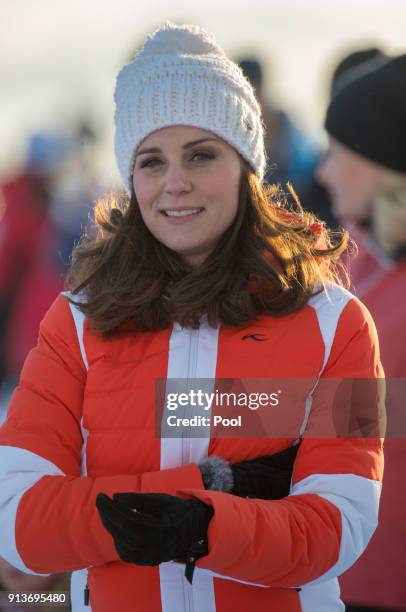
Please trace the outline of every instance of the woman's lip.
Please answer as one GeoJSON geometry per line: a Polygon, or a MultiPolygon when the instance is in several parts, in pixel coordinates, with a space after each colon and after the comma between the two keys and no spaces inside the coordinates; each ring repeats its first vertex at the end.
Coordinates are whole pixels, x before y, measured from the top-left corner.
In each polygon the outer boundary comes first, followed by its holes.
{"type": "MultiPolygon", "coordinates": [[[[186,215],[178,216],[169,216],[164,214],[165,211],[160,211],[162,215],[166,221],[172,224],[180,224],[186,222],[188,222],[193,219],[199,217],[201,213],[206,209],[202,208],[199,212],[186,215]]],[[[177,211],[188,210],[190,209],[176,209],[177,211]]],[[[168,210],[172,210],[174,209],[170,209],[168,210]]]]}
{"type": "Polygon", "coordinates": [[[160,211],[161,213],[174,212],[179,212],[190,211],[199,210],[201,211],[205,208],[201,206],[189,207],[191,206],[185,207],[187,206],[183,207],[176,208],[170,209],[172,208],[166,209],[161,209],[160,211]]]}

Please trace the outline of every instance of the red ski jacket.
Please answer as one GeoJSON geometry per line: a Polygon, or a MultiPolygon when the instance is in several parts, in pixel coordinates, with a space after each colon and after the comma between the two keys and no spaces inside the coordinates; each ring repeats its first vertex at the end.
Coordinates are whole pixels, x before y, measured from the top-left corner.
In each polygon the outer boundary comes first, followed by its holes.
{"type": "Polygon", "coordinates": [[[107,341],[93,332],[81,312],[62,295],[57,298],[41,324],[39,342],[27,358],[5,422],[0,429],[0,555],[23,571],[41,573],[73,571],[72,584],[73,611],[169,612],[282,611],[344,610],[337,579],[363,552],[376,527],[383,466],[381,438],[320,436],[320,422],[329,430],[330,406],[317,393],[317,385],[328,379],[371,379],[383,377],[375,328],[368,311],[352,294],[333,284],[297,312],[283,317],[263,316],[244,326],[212,328],[204,322],[195,331],[177,325],[160,332],[132,333],[107,341]],[[311,379],[317,382],[298,405],[300,428],[290,437],[158,437],[155,428],[155,385],[157,379],[187,379],[311,379]],[[191,587],[184,577],[184,565],[174,562],[149,567],[121,562],[94,504],[98,492],[159,492],[197,498],[215,509],[208,531],[209,554],[198,561],[191,587]],[[303,438],[295,462],[290,495],[278,501],[239,498],[227,493],[205,490],[197,464],[206,455],[222,456],[232,463],[281,450],[292,444],[298,435],[303,438]],[[83,590],[87,582],[90,590],[89,606],[83,604],[83,590]]]}

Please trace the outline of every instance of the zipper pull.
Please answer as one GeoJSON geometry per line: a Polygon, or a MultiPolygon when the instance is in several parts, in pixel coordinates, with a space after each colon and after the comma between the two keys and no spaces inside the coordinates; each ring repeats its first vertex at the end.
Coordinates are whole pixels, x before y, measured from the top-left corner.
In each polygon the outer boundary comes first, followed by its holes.
{"type": "Polygon", "coordinates": [[[84,604],[85,606],[89,606],[90,595],[90,591],[87,583],[84,590],[84,604]]]}
{"type": "Polygon", "coordinates": [[[195,537],[192,540],[191,545],[186,557],[185,576],[189,583],[192,584],[193,577],[196,561],[201,557],[207,555],[208,551],[208,547],[207,538],[195,537]]]}

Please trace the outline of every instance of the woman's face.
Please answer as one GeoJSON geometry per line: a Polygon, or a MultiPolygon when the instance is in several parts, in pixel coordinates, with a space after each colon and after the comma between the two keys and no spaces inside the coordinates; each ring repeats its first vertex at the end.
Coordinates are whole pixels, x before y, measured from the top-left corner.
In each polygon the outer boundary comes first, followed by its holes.
{"type": "Polygon", "coordinates": [[[388,172],[381,190],[376,196],[373,208],[373,229],[375,238],[385,252],[391,255],[395,254],[398,249],[406,246],[406,175],[397,175],[391,172],[388,172]]]}
{"type": "Polygon", "coordinates": [[[193,267],[199,266],[213,250],[220,238],[232,223],[237,213],[242,165],[240,156],[231,146],[209,131],[187,126],[172,126],[158,130],[147,137],[140,145],[136,153],[133,175],[133,186],[144,222],[153,235],[166,246],[177,253],[193,267]]]}
{"type": "Polygon", "coordinates": [[[360,222],[369,218],[371,214],[372,201],[383,180],[385,169],[379,165],[365,158],[331,138],[328,151],[326,155],[319,165],[316,175],[320,183],[326,187],[331,197],[333,214],[343,223],[352,222],[360,222]]]}

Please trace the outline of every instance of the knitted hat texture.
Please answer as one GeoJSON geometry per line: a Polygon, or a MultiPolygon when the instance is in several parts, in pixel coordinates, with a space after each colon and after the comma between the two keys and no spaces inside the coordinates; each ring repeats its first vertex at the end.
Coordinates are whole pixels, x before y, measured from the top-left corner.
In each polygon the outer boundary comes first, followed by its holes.
{"type": "Polygon", "coordinates": [[[151,133],[164,127],[179,125],[186,125],[211,131],[235,148],[250,165],[259,178],[263,179],[266,164],[263,126],[260,107],[251,85],[238,66],[228,58],[211,35],[199,27],[192,25],[175,25],[169,22],[148,37],[143,47],[135,56],[133,60],[122,68],[117,78],[115,93],[115,153],[118,167],[127,191],[131,193],[134,158],[137,147],[151,133]]]}
{"type": "Polygon", "coordinates": [[[406,174],[406,54],[389,59],[383,57],[361,66],[358,73],[354,72],[351,80],[343,84],[332,99],[328,108],[325,124],[326,131],[340,143],[362,156],[389,169],[406,174]]]}

